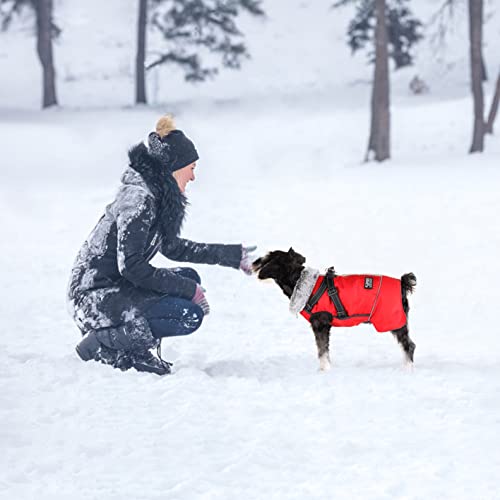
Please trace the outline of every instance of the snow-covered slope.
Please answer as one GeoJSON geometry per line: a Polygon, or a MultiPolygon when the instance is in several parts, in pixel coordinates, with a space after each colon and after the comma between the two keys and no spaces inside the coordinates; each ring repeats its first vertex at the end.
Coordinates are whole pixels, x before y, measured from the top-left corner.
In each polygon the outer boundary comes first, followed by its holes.
{"type": "Polygon", "coordinates": [[[397,276],[412,270],[419,280],[411,311],[412,336],[417,344],[415,371],[405,372],[398,346],[389,334],[376,334],[369,326],[335,331],[332,338],[333,370],[319,375],[313,336],[304,320],[291,317],[281,291],[231,270],[199,266],[213,311],[200,330],[190,337],[163,341],[166,357],[175,362],[175,374],[167,378],[114,371],[107,366],[81,363],[72,351],[79,334],[64,310],[65,287],[73,255],[111,197],[125,162],[125,147],[154,123],[154,111],[19,113],[1,121],[0,132],[10,168],[1,185],[2,243],[2,320],[0,380],[1,470],[0,497],[29,499],[86,498],[126,499],[335,498],[344,499],[497,498],[500,370],[495,305],[499,302],[498,280],[499,142],[495,137],[484,157],[464,155],[466,100],[438,106],[395,109],[395,122],[413,124],[397,135],[402,159],[380,166],[358,164],[360,146],[356,130],[365,124],[366,112],[279,108],[271,111],[213,107],[185,111],[178,119],[198,142],[202,157],[197,180],[189,194],[192,204],[184,235],[197,240],[258,243],[261,251],[292,246],[308,256],[308,264],[321,268],[334,264],[340,272],[381,272],[397,276]]]}
{"type": "MultiPolygon", "coordinates": [[[[198,90],[176,85],[172,105],[180,125],[195,141],[201,155],[196,182],[189,187],[190,211],[183,235],[196,240],[257,243],[261,251],[292,246],[308,257],[308,265],[322,269],[333,264],[342,273],[371,272],[398,276],[412,270],[418,277],[417,291],[411,298],[411,335],[417,345],[414,371],[405,370],[399,348],[390,334],[376,334],[370,326],[335,330],[332,336],[333,371],[319,374],[313,337],[305,320],[291,316],[283,293],[237,271],[198,265],[212,310],[201,329],[191,336],[162,342],[165,357],[174,362],[174,374],[168,377],[115,371],[106,366],[80,362],[73,350],[79,334],[65,310],[65,289],[74,255],[115,191],[126,160],[126,149],[151,131],[161,109],[114,109],[129,102],[132,91],[131,77],[114,72],[130,64],[129,50],[118,33],[125,33],[125,14],[116,15],[119,2],[58,2],[63,22],[74,24],[73,54],[66,52],[68,72],[80,72],[77,80],[60,82],[61,101],[74,107],[107,106],[90,110],[20,111],[17,106],[37,108],[38,81],[14,77],[32,69],[27,41],[9,33],[10,51],[2,45],[0,135],[3,162],[0,171],[0,307],[2,320],[0,378],[0,499],[91,499],[121,500],[196,499],[498,499],[500,381],[500,361],[496,306],[499,301],[500,142],[498,136],[488,137],[486,154],[468,156],[471,104],[466,85],[453,78],[453,97],[443,100],[438,91],[419,99],[408,96],[402,73],[395,82],[393,105],[393,160],[381,165],[361,163],[367,138],[369,86],[352,82],[370,77],[362,56],[351,59],[341,41],[344,31],[329,33],[326,16],[320,2],[285,2],[271,2],[267,24],[254,27],[254,58],[243,74],[224,74],[220,80],[198,90]],[[331,40],[342,63],[336,67],[320,61],[327,53],[308,52],[307,39],[291,31],[309,19],[319,40],[331,40]],[[107,26],[96,25],[84,45],[91,10],[100,6],[107,11],[107,26]],[[301,58],[278,57],[288,36],[301,58]],[[116,55],[116,65],[106,69],[106,49],[116,55]],[[269,60],[257,56],[268,44],[269,60]]],[[[158,257],[155,265],[173,265],[158,257]]],[[[62,43],[57,54],[64,61],[62,43]]]]}

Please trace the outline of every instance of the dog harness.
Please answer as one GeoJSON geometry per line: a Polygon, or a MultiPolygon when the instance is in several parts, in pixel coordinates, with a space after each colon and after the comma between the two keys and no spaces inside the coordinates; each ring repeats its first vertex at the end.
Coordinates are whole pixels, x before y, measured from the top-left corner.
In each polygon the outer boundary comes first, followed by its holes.
{"type": "Polygon", "coordinates": [[[402,305],[401,280],[386,276],[378,275],[336,275],[333,268],[328,269],[326,275],[321,275],[317,272],[309,268],[305,268],[298,281],[291,298],[290,306],[291,312],[299,313],[310,322],[311,315],[320,312],[329,312],[332,316],[331,325],[347,327],[353,326],[363,323],[372,323],[378,332],[392,331],[402,327],[408,322],[402,305]]]}

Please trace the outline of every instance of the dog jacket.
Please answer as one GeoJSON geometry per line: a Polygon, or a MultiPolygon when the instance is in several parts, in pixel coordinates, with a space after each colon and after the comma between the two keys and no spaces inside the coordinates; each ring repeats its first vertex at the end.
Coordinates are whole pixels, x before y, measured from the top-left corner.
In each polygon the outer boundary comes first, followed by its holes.
{"type": "Polygon", "coordinates": [[[362,323],[372,323],[378,332],[392,331],[403,327],[407,321],[406,315],[403,309],[401,290],[401,280],[390,277],[379,275],[332,275],[334,287],[338,291],[339,309],[335,304],[328,292],[325,280],[325,275],[321,275],[316,271],[305,267],[291,297],[290,306],[291,312],[299,313],[309,321],[312,314],[320,312],[329,312],[332,316],[331,326],[351,327],[362,323]],[[321,287],[325,290],[311,307],[310,299],[319,291],[321,287]]]}

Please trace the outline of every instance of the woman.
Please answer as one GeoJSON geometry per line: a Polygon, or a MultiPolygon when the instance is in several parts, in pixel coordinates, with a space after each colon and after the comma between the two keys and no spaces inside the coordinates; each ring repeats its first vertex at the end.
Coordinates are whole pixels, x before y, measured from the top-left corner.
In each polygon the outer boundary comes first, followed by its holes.
{"type": "Polygon", "coordinates": [[[141,142],[129,151],[130,166],[125,172],[115,200],[110,204],[78,254],[72,271],[68,295],[71,314],[84,336],[75,349],[84,362],[93,359],[123,370],[133,367],[139,371],[153,372],[162,375],[170,373],[170,364],[154,356],[150,350],[160,345],[161,338],[190,334],[199,328],[209,309],[198,273],[192,268],[155,268],[148,263],[158,251],[171,260],[177,261],[220,265],[242,270],[251,275],[251,259],[249,253],[256,248],[239,245],[203,244],[179,238],[187,203],[184,193],[188,183],[195,180],[194,170],[199,156],[194,145],[180,130],[176,130],[172,118],[166,115],[158,121],[156,131],[148,136],[148,147],[141,142]]]}

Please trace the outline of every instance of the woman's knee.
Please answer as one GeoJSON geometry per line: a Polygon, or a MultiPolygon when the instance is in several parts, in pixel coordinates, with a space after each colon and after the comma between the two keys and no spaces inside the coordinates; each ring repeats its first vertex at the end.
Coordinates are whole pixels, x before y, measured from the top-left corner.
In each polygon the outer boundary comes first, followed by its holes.
{"type": "Polygon", "coordinates": [[[173,336],[182,336],[191,334],[200,328],[204,317],[204,312],[200,306],[190,301],[186,301],[182,299],[174,299],[171,303],[162,303],[165,308],[162,312],[156,307],[155,314],[149,315],[148,320],[154,336],[158,338],[173,336]]]}
{"type": "Polygon", "coordinates": [[[201,307],[197,304],[191,303],[191,306],[187,312],[183,316],[182,323],[183,321],[183,329],[187,332],[184,334],[189,334],[193,333],[200,328],[204,318],[204,313],[201,307]]]}

